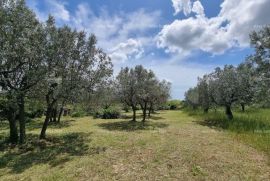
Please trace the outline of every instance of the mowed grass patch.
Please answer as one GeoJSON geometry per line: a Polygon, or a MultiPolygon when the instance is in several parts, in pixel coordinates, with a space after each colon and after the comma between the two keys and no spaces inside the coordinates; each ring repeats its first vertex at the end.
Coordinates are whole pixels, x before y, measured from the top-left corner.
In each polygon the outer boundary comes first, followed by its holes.
{"type": "Polygon", "coordinates": [[[242,140],[246,143],[258,149],[263,151],[267,154],[270,160],[270,109],[254,109],[250,108],[244,112],[238,110],[234,110],[234,119],[232,120],[227,119],[226,114],[225,116],[224,110],[220,109],[216,111],[210,111],[207,115],[200,110],[190,110],[186,109],[185,111],[188,115],[196,117],[198,119],[197,123],[206,126],[213,128],[227,130],[231,132],[236,139],[242,140]]]}
{"type": "MultiPolygon", "coordinates": [[[[28,143],[22,147],[10,148],[5,145],[0,153],[0,180],[97,180],[218,180],[227,180],[233,178],[236,180],[260,180],[269,178],[269,168],[266,162],[263,154],[248,146],[234,139],[225,132],[216,130],[196,123],[197,119],[186,114],[180,111],[163,111],[153,115],[153,119],[148,119],[144,126],[139,120],[135,123],[130,122],[129,113],[126,119],[106,120],[98,119],[94,119],[90,117],[77,118],[72,121],[69,117],[64,119],[61,126],[50,125],[48,129],[48,141],[38,141],[38,135],[40,131],[39,126],[42,120],[37,120],[27,125],[28,143]]],[[[7,135],[8,130],[2,128],[0,135],[7,135]]]]}

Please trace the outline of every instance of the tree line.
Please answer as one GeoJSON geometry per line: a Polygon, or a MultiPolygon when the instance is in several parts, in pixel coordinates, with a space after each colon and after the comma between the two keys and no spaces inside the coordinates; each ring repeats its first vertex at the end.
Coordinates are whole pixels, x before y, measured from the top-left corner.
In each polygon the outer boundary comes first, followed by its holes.
{"type": "Polygon", "coordinates": [[[26,110],[33,109],[40,106],[41,112],[41,117],[44,113],[44,119],[39,138],[46,139],[46,131],[50,122],[59,123],[65,106],[70,105],[74,106],[81,105],[86,111],[91,112],[92,107],[90,105],[101,107],[106,109],[116,102],[132,108],[133,112],[133,121],[136,121],[136,110],[140,108],[143,110],[143,122],[146,120],[147,110],[149,115],[170,97],[170,83],[165,81],[159,81],[153,71],[145,69],[142,65],[134,68],[123,67],[116,79],[112,78],[113,70],[113,66],[110,57],[101,49],[97,47],[97,40],[94,34],[90,35],[82,31],[75,30],[66,25],[60,27],[56,26],[55,20],[53,16],[49,16],[46,22],[40,22],[32,11],[28,8],[23,0],[1,0],[0,5],[0,108],[1,119],[9,121],[9,141],[14,144],[25,142],[26,134],[26,121],[29,116],[26,110]]]}
{"type": "Polygon", "coordinates": [[[251,46],[255,49],[255,53],[247,57],[245,61],[237,66],[230,65],[226,65],[222,68],[218,67],[212,73],[204,75],[202,78],[198,78],[197,86],[188,90],[185,94],[185,103],[194,109],[198,107],[204,108],[203,109],[206,114],[210,108],[216,108],[217,106],[221,106],[225,108],[225,113],[229,119],[233,119],[232,106],[239,105],[244,112],[247,105],[258,105],[262,107],[270,107],[270,61],[269,63],[270,55],[270,26],[266,26],[259,31],[255,31],[250,34],[251,46]]]}

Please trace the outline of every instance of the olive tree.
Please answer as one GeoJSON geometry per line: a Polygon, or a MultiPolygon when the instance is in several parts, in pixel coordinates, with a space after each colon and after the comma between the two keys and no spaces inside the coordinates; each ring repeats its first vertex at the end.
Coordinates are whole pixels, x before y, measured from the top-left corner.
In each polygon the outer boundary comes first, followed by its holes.
{"type": "Polygon", "coordinates": [[[244,112],[245,111],[245,107],[246,105],[250,105],[253,101],[254,96],[255,92],[255,84],[254,80],[255,76],[255,71],[252,65],[253,64],[251,64],[247,62],[243,62],[245,63],[241,63],[237,68],[238,80],[239,95],[239,99],[238,102],[240,103],[242,111],[244,112]]]}
{"type": "Polygon", "coordinates": [[[162,80],[164,81],[159,82],[155,85],[154,85],[151,93],[150,94],[149,104],[148,109],[148,117],[152,116],[151,115],[151,113],[153,113],[155,109],[159,109],[158,108],[166,103],[170,97],[171,87],[171,83],[166,81],[167,80],[162,80]]]}
{"type": "Polygon", "coordinates": [[[190,88],[185,94],[185,100],[186,104],[190,106],[194,109],[196,109],[199,105],[199,96],[198,87],[193,87],[195,88],[190,88]]]}
{"type": "MultiPolygon", "coordinates": [[[[69,101],[73,103],[77,101],[80,94],[85,90],[91,89],[97,84],[101,82],[104,78],[109,77],[112,73],[112,66],[110,58],[100,49],[96,48],[96,39],[94,35],[89,36],[88,39],[84,32],[78,32],[73,30],[67,26],[60,28],[55,27],[54,17],[49,17],[45,27],[47,40],[46,45],[46,53],[47,77],[43,85],[45,85],[46,111],[46,115],[40,135],[40,139],[46,139],[46,129],[51,118],[56,116],[57,103],[61,101],[62,106],[69,101]]],[[[61,110],[58,117],[61,118],[61,110]]]]}
{"type": "Polygon", "coordinates": [[[251,45],[255,48],[255,54],[249,57],[249,58],[255,66],[256,70],[256,96],[257,100],[265,105],[270,105],[270,60],[269,62],[270,56],[270,26],[267,26],[256,32],[252,32],[250,36],[251,41],[251,45]]]}
{"type": "Polygon", "coordinates": [[[209,84],[208,77],[206,74],[203,78],[199,78],[198,81],[198,86],[197,84],[198,90],[198,100],[200,105],[203,109],[205,113],[208,113],[209,107],[210,109],[211,102],[209,94],[209,84]]]}
{"type": "Polygon", "coordinates": [[[146,118],[146,113],[151,101],[152,95],[155,89],[156,89],[156,85],[158,85],[158,81],[153,71],[145,69],[142,65],[137,65],[134,70],[137,83],[136,89],[138,90],[137,99],[141,108],[143,112],[143,117],[142,122],[145,122],[146,118]]]}
{"type": "MultiPolygon", "coordinates": [[[[25,98],[28,92],[42,80],[45,72],[44,57],[44,47],[45,37],[42,25],[37,20],[34,13],[26,7],[24,0],[3,0],[0,5],[0,57],[1,55],[0,64],[0,80],[1,90],[7,92],[8,99],[12,100],[16,99],[16,102],[18,110],[18,116],[20,129],[19,132],[20,136],[19,139],[20,143],[24,143],[25,139],[25,98]]],[[[14,136],[10,136],[15,139],[11,142],[16,142],[16,123],[13,123],[15,119],[8,120],[14,127],[14,136]]]]}
{"type": "Polygon", "coordinates": [[[150,112],[153,111],[154,107],[166,102],[170,95],[170,83],[164,81],[160,82],[156,76],[153,71],[145,69],[142,65],[138,65],[133,68],[122,68],[117,77],[117,94],[121,102],[131,107],[133,111],[133,121],[136,121],[136,112],[137,106],[141,106],[140,107],[143,113],[143,117],[142,122],[146,122],[147,109],[150,117],[150,112]]]}
{"type": "Polygon", "coordinates": [[[228,118],[229,119],[233,119],[232,106],[235,102],[239,101],[240,94],[239,83],[238,75],[237,70],[234,66],[229,65],[225,65],[224,69],[216,68],[215,73],[211,74],[212,78],[210,82],[212,85],[210,86],[216,88],[212,90],[215,91],[212,93],[214,97],[215,102],[220,106],[224,106],[225,108],[225,112],[228,118]]]}
{"type": "Polygon", "coordinates": [[[122,68],[117,77],[116,76],[116,81],[117,95],[119,95],[119,100],[123,103],[131,107],[133,112],[133,116],[132,121],[136,121],[136,111],[138,103],[138,96],[137,82],[135,74],[134,69],[126,67],[127,68],[122,68]]]}

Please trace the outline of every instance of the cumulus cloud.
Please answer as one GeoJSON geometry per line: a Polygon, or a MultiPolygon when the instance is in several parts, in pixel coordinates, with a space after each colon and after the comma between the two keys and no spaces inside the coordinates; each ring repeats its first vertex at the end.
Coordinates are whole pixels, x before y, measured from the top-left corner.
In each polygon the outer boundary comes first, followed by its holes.
{"type": "Polygon", "coordinates": [[[175,10],[174,16],[175,15],[176,15],[181,12],[183,11],[184,14],[187,15],[191,13],[192,9],[191,0],[172,0],[173,6],[173,7],[175,10]]]}
{"type": "MultiPolygon", "coordinates": [[[[270,15],[270,0],[261,0],[251,1],[241,0],[237,1],[233,0],[225,0],[221,5],[221,12],[215,17],[209,18],[205,17],[203,5],[198,1],[192,3],[189,1],[192,5],[191,11],[195,13],[196,17],[189,17],[185,19],[172,21],[172,23],[164,26],[157,37],[158,47],[164,48],[170,52],[190,52],[193,50],[200,50],[214,54],[221,54],[233,47],[247,47],[249,44],[249,33],[259,27],[265,26],[270,23],[269,17],[270,15]]],[[[177,0],[183,3],[187,2],[183,0],[177,0]]]]}
{"type": "Polygon", "coordinates": [[[110,54],[109,55],[115,63],[122,62],[122,63],[129,59],[129,58],[133,58],[137,59],[141,57],[144,51],[143,48],[143,46],[140,41],[133,39],[129,39],[125,42],[119,43],[116,47],[110,50],[110,54]]]}
{"type": "Polygon", "coordinates": [[[129,59],[134,59],[138,58],[143,55],[144,49],[154,43],[154,41],[149,41],[153,38],[147,36],[146,33],[150,30],[158,27],[160,11],[148,12],[142,9],[132,12],[126,15],[120,12],[119,14],[109,15],[106,10],[102,10],[99,15],[94,14],[88,4],[80,4],[77,8],[75,15],[72,19],[72,25],[78,29],[83,30],[89,33],[93,33],[97,36],[99,45],[108,52],[114,62],[119,63],[123,62],[129,59]]]}
{"type": "Polygon", "coordinates": [[[204,8],[201,3],[200,1],[196,1],[193,3],[192,12],[193,12],[198,16],[205,16],[204,9],[204,8]]]}
{"type": "Polygon", "coordinates": [[[158,41],[158,47],[166,47],[167,51],[170,52],[187,53],[193,50],[197,50],[199,49],[207,52],[211,52],[216,54],[220,54],[230,47],[230,43],[226,37],[227,36],[223,36],[226,31],[224,28],[220,28],[216,20],[212,19],[210,20],[206,18],[194,18],[192,17],[187,19],[181,20],[175,20],[172,24],[164,26],[162,30],[159,34],[158,41]]]}

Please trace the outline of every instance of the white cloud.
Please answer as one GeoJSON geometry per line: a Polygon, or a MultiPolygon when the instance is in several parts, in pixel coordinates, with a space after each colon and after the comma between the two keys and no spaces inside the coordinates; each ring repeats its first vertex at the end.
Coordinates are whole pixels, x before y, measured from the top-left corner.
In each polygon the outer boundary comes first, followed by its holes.
{"type": "Polygon", "coordinates": [[[109,15],[106,10],[102,10],[99,15],[95,15],[87,4],[79,4],[74,17],[72,17],[72,25],[78,29],[83,30],[89,33],[93,33],[97,36],[99,45],[108,52],[114,62],[123,62],[129,59],[139,58],[143,53],[145,47],[154,45],[154,41],[148,41],[153,38],[146,36],[147,31],[158,27],[160,12],[157,11],[153,12],[147,12],[142,9],[126,14],[121,12],[117,14],[113,15],[109,15]]]}
{"type": "Polygon", "coordinates": [[[155,47],[154,38],[149,36],[148,31],[158,27],[160,16],[160,12],[158,11],[148,12],[143,9],[128,13],[120,12],[112,15],[105,9],[100,9],[98,13],[94,13],[88,3],[81,3],[77,5],[74,12],[69,12],[66,7],[67,4],[59,0],[44,0],[46,5],[42,10],[38,8],[38,2],[34,0],[29,0],[28,5],[36,12],[39,19],[43,21],[47,19],[48,14],[52,14],[56,18],[56,22],[61,24],[66,23],[79,30],[95,34],[98,40],[98,45],[109,54],[114,62],[123,62],[129,59],[136,59],[143,55],[144,51],[151,46],[151,47],[155,47]]]}
{"type": "Polygon", "coordinates": [[[174,16],[175,15],[176,15],[181,12],[183,11],[184,14],[187,15],[191,13],[192,9],[192,7],[191,0],[172,0],[173,6],[173,7],[175,10],[174,16]]]}
{"type": "Polygon", "coordinates": [[[192,17],[187,19],[181,20],[176,20],[169,25],[164,26],[162,30],[158,36],[158,47],[163,47],[167,48],[167,51],[172,52],[184,53],[188,53],[192,50],[197,50],[199,49],[207,52],[211,52],[217,54],[223,53],[230,45],[230,42],[223,36],[226,30],[219,28],[219,24],[216,23],[216,21],[205,18],[194,18],[192,17]]]}
{"type": "Polygon", "coordinates": [[[221,5],[221,10],[218,16],[210,18],[205,17],[203,7],[199,1],[193,3],[182,0],[173,0],[173,6],[176,2],[181,3],[192,4],[192,10],[196,15],[196,17],[190,17],[185,19],[173,21],[171,24],[165,25],[157,37],[158,47],[164,48],[170,52],[190,52],[193,50],[200,50],[216,54],[222,54],[227,50],[234,47],[247,47],[249,44],[249,33],[259,27],[265,26],[270,23],[269,17],[270,15],[270,0],[261,0],[251,1],[241,0],[237,1],[233,0],[225,0],[221,5]]]}
{"type": "Polygon", "coordinates": [[[27,2],[30,7],[31,8],[36,12],[37,16],[37,18],[41,20],[42,21],[46,21],[48,14],[50,14],[54,16],[58,21],[69,22],[71,17],[69,12],[66,8],[66,3],[63,2],[58,0],[44,0],[45,7],[44,7],[43,11],[42,11],[37,8],[38,3],[39,2],[34,0],[30,0],[27,2]]]}
{"type": "Polygon", "coordinates": [[[204,66],[200,64],[187,64],[183,63],[179,64],[170,64],[166,63],[162,64],[159,63],[155,65],[149,66],[156,74],[160,79],[164,79],[169,80],[172,82],[172,98],[177,98],[184,99],[184,93],[191,87],[192,87],[196,86],[198,77],[201,77],[207,73],[211,72],[214,68],[213,66],[204,66]]]}
{"type": "Polygon", "coordinates": [[[205,16],[204,9],[204,8],[201,3],[200,1],[196,1],[193,3],[192,12],[193,12],[198,16],[205,16]]]}
{"type": "Polygon", "coordinates": [[[70,16],[69,11],[65,8],[65,4],[64,3],[57,0],[46,0],[46,1],[50,7],[50,11],[51,11],[53,16],[58,19],[65,21],[69,21],[70,20],[70,16]]]}
{"type": "Polygon", "coordinates": [[[111,49],[109,55],[115,63],[123,62],[122,63],[131,58],[133,58],[137,59],[141,57],[144,51],[141,42],[134,39],[128,39],[126,42],[118,44],[115,48],[111,49]]]}

